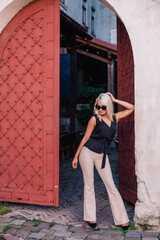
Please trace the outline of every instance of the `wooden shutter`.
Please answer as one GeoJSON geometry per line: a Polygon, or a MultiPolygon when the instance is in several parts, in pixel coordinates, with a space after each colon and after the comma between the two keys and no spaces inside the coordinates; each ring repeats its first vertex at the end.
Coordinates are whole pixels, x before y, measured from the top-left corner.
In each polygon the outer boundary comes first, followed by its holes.
{"type": "Polygon", "coordinates": [[[60,4],[58,0],[39,0],[31,3],[22,9],[10,22],[3,31],[0,37],[0,62],[1,102],[0,111],[1,123],[1,147],[0,170],[0,201],[8,201],[37,204],[54,206],[58,206],[59,202],[59,38],[60,4]]]}

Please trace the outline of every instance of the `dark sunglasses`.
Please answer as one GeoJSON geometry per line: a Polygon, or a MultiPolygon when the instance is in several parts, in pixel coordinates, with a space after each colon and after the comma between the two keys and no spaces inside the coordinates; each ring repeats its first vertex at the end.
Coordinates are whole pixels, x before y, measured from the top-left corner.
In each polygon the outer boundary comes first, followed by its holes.
{"type": "Polygon", "coordinates": [[[105,106],[101,106],[101,107],[98,105],[95,106],[97,110],[103,109],[101,110],[106,110],[108,108],[105,106]]]}

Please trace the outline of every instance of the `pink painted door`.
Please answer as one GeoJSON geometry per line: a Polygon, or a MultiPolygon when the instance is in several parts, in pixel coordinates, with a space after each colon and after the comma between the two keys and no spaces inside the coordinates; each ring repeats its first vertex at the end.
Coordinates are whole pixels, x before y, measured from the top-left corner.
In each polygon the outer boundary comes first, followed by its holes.
{"type": "MultiPolygon", "coordinates": [[[[125,199],[132,203],[135,203],[137,199],[137,185],[135,173],[135,152],[134,141],[135,137],[134,132],[134,113],[126,118],[119,122],[119,128],[118,126],[119,134],[118,132],[119,138],[119,144],[118,148],[119,156],[119,190],[124,199],[125,199]]],[[[117,47],[118,53],[117,57],[118,69],[118,98],[131,103],[134,104],[134,63],[132,49],[129,37],[125,28],[124,24],[118,18],[117,25],[117,36],[118,42],[117,47]]],[[[123,107],[119,107],[119,111],[123,110],[123,107]]]]}
{"type": "Polygon", "coordinates": [[[38,0],[24,7],[9,23],[3,31],[0,37],[0,62],[1,70],[0,74],[1,90],[1,104],[0,108],[1,126],[1,130],[0,135],[1,139],[0,178],[0,200],[3,201],[27,203],[44,205],[59,206],[59,40],[60,36],[59,23],[60,5],[59,0],[38,0]]]}

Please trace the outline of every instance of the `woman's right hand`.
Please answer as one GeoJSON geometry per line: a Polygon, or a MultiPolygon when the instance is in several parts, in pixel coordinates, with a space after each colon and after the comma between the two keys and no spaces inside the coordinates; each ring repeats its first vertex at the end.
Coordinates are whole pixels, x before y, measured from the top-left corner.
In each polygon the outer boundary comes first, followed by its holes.
{"type": "Polygon", "coordinates": [[[77,168],[78,160],[77,158],[74,158],[72,162],[72,166],[75,170],[77,168]]]}
{"type": "Polygon", "coordinates": [[[86,131],[84,136],[74,156],[72,163],[72,166],[75,170],[77,167],[78,161],[78,157],[80,153],[82,148],[86,142],[87,142],[91,135],[96,125],[96,120],[95,116],[92,116],[88,123],[86,131]]]}

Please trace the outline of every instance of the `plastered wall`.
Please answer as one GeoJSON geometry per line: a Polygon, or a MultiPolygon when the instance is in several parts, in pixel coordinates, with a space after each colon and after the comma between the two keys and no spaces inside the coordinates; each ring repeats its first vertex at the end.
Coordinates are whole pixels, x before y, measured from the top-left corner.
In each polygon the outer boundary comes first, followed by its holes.
{"type": "Polygon", "coordinates": [[[159,58],[160,44],[160,1],[156,0],[109,0],[100,0],[105,4],[111,8],[122,20],[128,32],[132,44],[134,59],[135,83],[135,144],[136,172],[138,184],[138,200],[135,207],[135,221],[140,224],[148,224],[157,226],[160,225],[160,175],[159,171],[160,167],[160,127],[159,123],[160,115],[160,100],[159,102],[160,94],[160,83],[159,76],[160,62],[159,58]]]}
{"type": "Polygon", "coordinates": [[[30,2],[34,1],[32,0],[1,0],[0,3],[0,33],[3,29],[12,18],[26,5],[30,2]]]}

